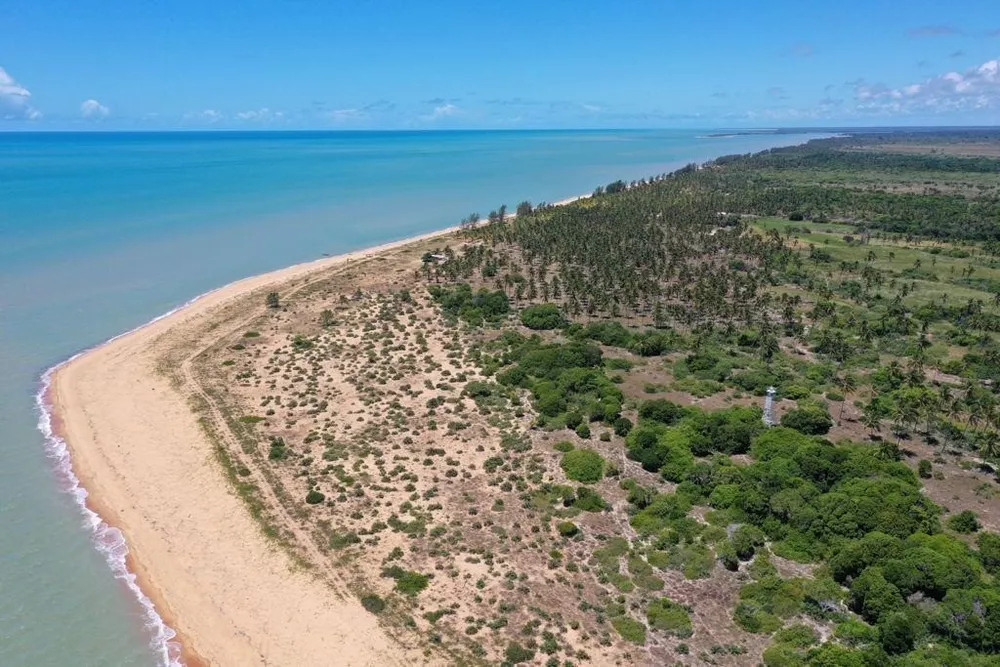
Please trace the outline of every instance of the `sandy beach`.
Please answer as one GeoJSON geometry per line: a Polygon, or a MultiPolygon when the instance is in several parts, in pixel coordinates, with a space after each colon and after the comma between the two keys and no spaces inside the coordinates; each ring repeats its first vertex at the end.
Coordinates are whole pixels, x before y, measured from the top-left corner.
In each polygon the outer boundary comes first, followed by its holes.
{"type": "Polygon", "coordinates": [[[187,401],[154,366],[161,348],[173,336],[248,293],[453,231],[454,227],[378,247],[302,264],[236,282],[211,292],[168,315],[76,357],[54,373],[50,391],[56,431],[68,442],[74,471],[88,493],[87,506],[124,533],[130,550],[128,564],[163,620],[178,633],[185,665],[390,665],[413,661],[416,656],[387,635],[357,600],[318,583],[310,573],[295,569],[291,557],[264,537],[215,460],[211,444],[187,401]]]}
{"type": "MultiPolygon", "coordinates": [[[[205,294],[169,314],[81,354],[54,370],[47,400],[52,406],[53,430],[66,441],[75,474],[88,494],[85,504],[107,524],[121,531],[128,545],[127,567],[163,622],[178,635],[171,642],[181,662],[189,667],[204,665],[389,665],[428,660],[420,650],[405,648],[387,634],[354,597],[317,582],[314,575],[297,568],[289,554],[265,538],[213,455],[213,447],[189,401],[157,367],[164,350],[212,319],[212,315],[249,294],[458,231],[455,226],[366,249],[307,262],[234,282],[205,294]]],[[[586,194],[554,202],[558,207],[591,196],[586,194]]]]}

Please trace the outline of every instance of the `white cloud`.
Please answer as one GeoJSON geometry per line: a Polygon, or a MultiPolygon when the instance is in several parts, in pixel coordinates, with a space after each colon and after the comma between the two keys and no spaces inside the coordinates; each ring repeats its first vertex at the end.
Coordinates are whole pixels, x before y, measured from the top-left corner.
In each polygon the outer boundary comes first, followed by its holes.
{"type": "Polygon", "coordinates": [[[854,94],[860,110],[906,113],[923,112],[938,113],[967,110],[976,110],[1000,107],[1000,59],[995,59],[961,72],[953,71],[926,79],[922,82],[894,88],[881,84],[869,84],[861,82],[854,86],[854,94]]]}
{"type": "Polygon", "coordinates": [[[38,120],[42,114],[30,104],[31,93],[10,76],[4,69],[0,66],[0,119],[17,120],[38,120]]]}
{"type": "Polygon", "coordinates": [[[367,113],[361,109],[355,108],[340,109],[332,110],[324,114],[332,123],[344,123],[361,119],[366,117],[367,113]]]}
{"type": "Polygon", "coordinates": [[[206,109],[202,111],[184,114],[183,120],[198,123],[214,124],[224,119],[223,114],[213,109],[206,109]]]}
{"type": "Polygon", "coordinates": [[[252,122],[268,122],[282,119],[284,116],[283,112],[274,112],[267,108],[236,113],[237,120],[252,122]]]}
{"type": "Polygon", "coordinates": [[[421,117],[423,120],[432,121],[454,116],[461,113],[461,109],[453,104],[447,103],[435,107],[431,113],[421,117]]]}
{"type": "Polygon", "coordinates": [[[111,111],[108,108],[94,99],[89,99],[80,104],[80,110],[83,117],[89,119],[99,119],[107,117],[111,111]]]}

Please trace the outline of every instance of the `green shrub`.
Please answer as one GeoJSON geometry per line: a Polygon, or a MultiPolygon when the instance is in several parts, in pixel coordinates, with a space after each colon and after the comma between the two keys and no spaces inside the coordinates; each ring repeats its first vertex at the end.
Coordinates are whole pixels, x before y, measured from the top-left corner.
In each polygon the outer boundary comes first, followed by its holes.
{"type": "Polygon", "coordinates": [[[918,474],[920,478],[926,479],[931,478],[933,473],[932,470],[932,462],[926,459],[921,459],[918,464],[918,474]]]}
{"type": "Polygon", "coordinates": [[[650,627],[666,634],[679,638],[689,638],[693,633],[689,611],[684,607],[668,598],[664,597],[651,601],[647,607],[646,614],[650,627]]]}
{"type": "Polygon", "coordinates": [[[372,594],[364,596],[360,599],[362,606],[368,611],[374,614],[379,614],[385,609],[386,605],[385,601],[377,595],[372,594]]]}
{"type": "Polygon", "coordinates": [[[645,644],[646,638],[646,626],[638,621],[626,616],[619,616],[612,619],[611,623],[615,630],[626,640],[633,643],[641,645],[645,644]]]}
{"type": "Polygon", "coordinates": [[[565,452],[562,458],[561,466],[567,477],[574,481],[586,483],[594,483],[601,480],[604,473],[605,461],[601,455],[591,449],[581,449],[565,452]]]}
{"type": "Polygon", "coordinates": [[[846,644],[856,646],[873,643],[878,641],[878,630],[860,620],[852,618],[849,618],[836,625],[835,632],[835,636],[846,644]]]}
{"type": "Polygon", "coordinates": [[[734,616],[736,622],[750,632],[761,633],[773,632],[783,624],[781,619],[789,618],[800,612],[805,595],[803,579],[782,579],[776,576],[766,576],[742,587],[739,592],[740,602],[737,606],[734,616]]]}
{"type": "Polygon", "coordinates": [[[463,391],[463,394],[474,399],[477,398],[491,396],[496,385],[489,382],[477,381],[469,381],[466,385],[463,391]]]}
{"type": "Polygon", "coordinates": [[[798,648],[805,648],[818,643],[819,638],[814,629],[809,626],[802,624],[795,624],[782,629],[775,633],[773,640],[777,643],[782,643],[789,644],[798,648]]]}
{"type": "Polygon", "coordinates": [[[325,495],[315,489],[308,492],[305,498],[305,502],[313,505],[321,503],[325,500],[325,495]]]}
{"type": "Polygon", "coordinates": [[[604,510],[607,506],[606,502],[597,492],[585,487],[578,487],[576,497],[573,506],[583,511],[598,512],[604,510]]]}
{"type": "Polygon", "coordinates": [[[816,404],[808,404],[793,409],[784,414],[780,421],[781,425],[797,430],[808,435],[822,435],[827,433],[833,425],[833,421],[828,411],[824,408],[816,404]]]}
{"type": "Polygon", "coordinates": [[[738,625],[749,632],[756,633],[770,633],[779,629],[782,625],[782,620],[775,615],[762,609],[759,605],[752,602],[740,601],[734,612],[734,619],[738,625]]]}
{"type": "Polygon", "coordinates": [[[629,557],[628,562],[628,569],[637,586],[645,590],[656,591],[662,590],[664,586],[664,581],[656,575],[651,564],[637,554],[629,557]]]}
{"type": "Polygon", "coordinates": [[[731,542],[737,556],[742,560],[748,560],[753,558],[756,548],[765,544],[765,536],[763,532],[755,526],[745,524],[736,529],[732,537],[731,542]]]}
{"type": "Polygon", "coordinates": [[[560,535],[568,538],[577,535],[580,531],[578,526],[574,523],[570,521],[564,521],[557,524],[556,528],[560,535]]]}
{"type": "Polygon", "coordinates": [[[876,623],[885,615],[903,607],[905,602],[898,588],[886,580],[880,568],[876,567],[868,567],[851,583],[850,592],[850,604],[852,609],[870,623],[876,623]]]}
{"type": "Polygon", "coordinates": [[[782,397],[793,400],[797,400],[807,398],[811,395],[812,391],[808,387],[801,385],[796,385],[792,384],[782,388],[781,393],[782,397]]]}
{"type": "Polygon", "coordinates": [[[521,312],[520,316],[522,324],[530,329],[541,330],[545,330],[566,327],[567,321],[563,314],[557,305],[548,303],[525,307],[521,312]]]}
{"type": "Polygon", "coordinates": [[[613,424],[615,434],[621,437],[625,437],[629,434],[633,427],[632,421],[625,417],[618,417],[613,424]]]}
{"type": "Polygon", "coordinates": [[[957,532],[965,534],[973,533],[979,530],[981,526],[978,520],[976,513],[970,510],[965,510],[949,518],[947,522],[949,528],[957,532]]]}
{"type": "Polygon", "coordinates": [[[571,411],[566,413],[564,420],[566,427],[570,429],[576,429],[583,421],[583,416],[579,412],[571,411]]]}
{"type": "Polygon", "coordinates": [[[575,429],[576,435],[582,439],[589,439],[591,436],[591,431],[589,425],[585,423],[580,423],[575,429]]]}
{"type": "Polygon", "coordinates": [[[639,414],[640,418],[659,422],[667,425],[671,425],[683,418],[687,411],[679,405],[665,399],[654,399],[643,402],[639,410],[639,414]]]}
{"type": "Polygon", "coordinates": [[[574,450],[574,446],[571,442],[567,441],[561,441],[554,444],[553,447],[556,450],[562,452],[569,452],[574,450]]]}
{"type": "Polygon", "coordinates": [[[481,325],[486,321],[495,322],[501,320],[509,311],[509,303],[507,295],[501,290],[491,291],[484,288],[474,292],[469,284],[462,283],[452,288],[439,285],[432,285],[428,289],[432,297],[441,307],[445,314],[451,317],[458,317],[473,325],[481,325]]]}
{"type": "Polygon", "coordinates": [[[614,357],[605,359],[605,365],[608,370],[618,370],[627,371],[633,369],[633,364],[626,359],[614,357]]]}
{"type": "Polygon", "coordinates": [[[977,539],[977,544],[979,551],[979,558],[986,570],[995,574],[1000,572],[1000,534],[989,532],[982,532],[977,539]]]}
{"type": "Polygon", "coordinates": [[[425,589],[428,585],[430,577],[426,575],[413,571],[406,570],[398,566],[393,566],[382,571],[382,576],[394,579],[396,583],[396,590],[408,596],[415,596],[425,589]]]}
{"type": "Polygon", "coordinates": [[[336,531],[331,536],[329,542],[330,548],[337,550],[362,542],[360,538],[355,532],[351,531],[344,532],[336,531]]]}
{"type": "Polygon", "coordinates": [[[631,523],[638,533],[648,535],[657,533],[670,525],[672,521],[683,518],[691,508],[691,503],[689,499],[681,494],[670,493],[656,495],[647,506],[632,517],[631,523]]]}
{"type": "Polygon", "coordinates": [[[504,654],[507,663],[512,665],[531,661],[534,657],[535,651],[526,648],[515,642],[511,642],[507,647],[504,654]]]}
{"type": "Polygon", "coordinates": [[[617,321],[599,321],[590,323],[579,332],[580,337],[597,341],[605,345],[616,347],[628,347],[632,341],[633,333],[617,321]]]}

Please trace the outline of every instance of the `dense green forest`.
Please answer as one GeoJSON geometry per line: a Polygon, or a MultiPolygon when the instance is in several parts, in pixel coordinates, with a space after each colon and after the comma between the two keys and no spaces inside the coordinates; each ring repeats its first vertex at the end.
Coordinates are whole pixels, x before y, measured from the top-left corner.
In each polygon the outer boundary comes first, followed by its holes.
{"type": "MultiPolygon", "coordinates": [[[[567,478],[590,483],[612,475],[627,508],[627,526],[593,553],[602,582],[620,594],[603,612],[623,639],[644,644],[647,632],[682,638],[692,633],[689,611],[665,597],[650,600],[650,573],[673,568],[692,580],[735,571],[741,583],[731,618],[744,632],[771,637],[762,659],[765,665],[996,665],[1000,649],[1000,543],[996,465],[1000,451],[1000,261],[1000,158],[939,148],[1000,147],[1000,132],[845,136],[751,155],[729,156],[643,181],[612,184],[567,207],[521,204],[515,217],[501,210],[464,221],[466,244],[426,255],[421,275],[446,316],[468,327],[498,330],[474,350],[478,362],[505,392],[529,396],[537,416],[534,428],[589,441],[600,432],[600,453],[562,447],[567,478]],[[955,509],[942,494],[952,470],[977,470],[987,481],[974,489],[975,509],[955,509]],[[776,388],[780,426],[765,426],[761,407],[767,387],[776,388]],[[622,455],[641,472],[616,464],[622,455]],[[619,557],[627,559],[628,576],[619,570],[619,557]]],[[[614,502],[582,486],[580,494],[555,490],[568,505],[609,513],[614,502]]]]}

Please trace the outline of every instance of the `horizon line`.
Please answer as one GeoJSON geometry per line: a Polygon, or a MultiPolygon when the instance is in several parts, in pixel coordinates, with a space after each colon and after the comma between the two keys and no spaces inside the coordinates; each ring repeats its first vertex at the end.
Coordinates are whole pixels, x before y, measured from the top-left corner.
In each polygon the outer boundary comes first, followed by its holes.
{"type": "Polygon", "coordinates": [[[92,128],[88,129],[0,129],[0,135],[83,134],[156,134],[189,133],[212,134],[232,133],[255,134],[329,133],[344,134],[387,133],[450,133],[483,132],[509,133],[528,132],[645,132],[654,131],[725,132],[737,134],[800,133],[841,131],[910,130],[1000,130],[1000,123],[991,125],[971,124],[965,125],[850,125],[781,126],[757,127],[708,126],[704,127],[647,127],[643,128],[623,127],[536,128],[231,128],[193,128],[115,129],[92,128]]]}

